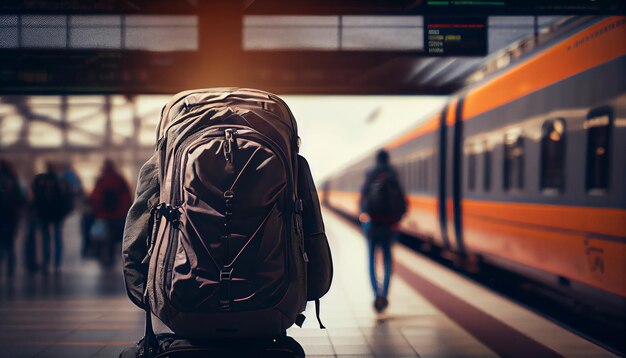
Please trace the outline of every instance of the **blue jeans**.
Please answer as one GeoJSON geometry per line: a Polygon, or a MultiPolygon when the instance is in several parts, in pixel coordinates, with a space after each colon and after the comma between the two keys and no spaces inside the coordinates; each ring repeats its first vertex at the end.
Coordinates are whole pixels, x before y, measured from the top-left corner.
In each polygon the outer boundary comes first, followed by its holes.
{"type": "Polygon", "coordinates": [[[43,269],[46,270],[48,269],[50,263],[51,249],[51,234],[50,230],[52,225],[54,239],[55,252],[54,261],[54,269],[57,270],[61,267],[63,245],[62,244],[62,221],[50,222],[45,221],[41,221],[40,225],[42,233],[43,243],[43,269]]]}
{"type": "Polygon", "coordinates": [[[2,276],[3,266],[3,256],[6,256],[7,266],[7,274],[10,278],[13,276],[15,267],[15,256],[14,245],[16,230],[17,228],[14,226],[0,226],[0,277],[2,276]]]}
{"type": "Polygon", "coordinates": [[[369,223],[364,223],[363,228],[368,239],[370,279],[373,291],[376,297],[381,296],[387,298],[392,270],[392,258],[391,247],[395,233],[390,226],[380,225],[369,223]],[[376,276],[376,249],[381,249],[383,254],[384,264],[384,274],[382,287],[381,288],[376,276]]]}

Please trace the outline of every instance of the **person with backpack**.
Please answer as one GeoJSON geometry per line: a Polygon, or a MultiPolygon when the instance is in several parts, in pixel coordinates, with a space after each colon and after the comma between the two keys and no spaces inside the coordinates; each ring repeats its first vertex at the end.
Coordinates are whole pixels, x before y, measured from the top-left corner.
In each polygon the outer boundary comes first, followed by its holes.
{"type": "Polygon", "coordinates": [[[0,162],[0,277],[3,270],[3,261],[6,256],[7,277],[12,277],[15,269],[15,253],[14,246],[17,229],[22,213],[22,209],[24,202],[24,196],[20,186],[18,178],[13,167],[10,162],[2,159],[0,162]]]}
{"type": "Polygon", "coordinates": [[[165,351],[170,353],[201,350],[208,356],[237,356],[255,351],[254,356],[280,356],[281,352],[300,357],[305,353],[297,343],[285,334],[292,324],[303,325],[306,301],[315,301],[317,318],[321,328],[319,299],[329,290],[333,272],[331,253],[326,237],[317,194],[308,163],[298,152],[300,143],[295,119],[284,101],[275,95],[260,90],[231,88],[217,88],[182,92],[172,98],[163,109],[157,131],[156,151],[140,171],[135,200],[127,216],[123,244],[124,273],[128,295],[132,302],[146,311],[146,333],[135,351],[126,350],[121,357],[153,357],[165,351]],[[156,338],[152,323],[153,315],[173,332],[166,340],[162,334],[156,338]]]}
{"type": "Polygon", "coordinates": [[[385,310],[388,305],[388,294],[392,268],[392,258],[391,247],[399,221],[406,211],[406,198],[395,170],[389,163],[389,155],[386,150],[382,149],[376,153],[376,165],[366,173],[365,179],[360,192],[360,205],[362,213],[359,218],[363,225],[364,230],[368,240],[370,281],[374,292],[374,308],[379,313],[385,310]],[[382,250],[384,262],[384,275],[381,287],[376,276],[376,249],[382,250]]]}
{"type": "Polygon", "coordinates": [[[34,209],[37,219],[37,226],[42,230],[43,246],[43,264],[42,269],[44,273],[48,272],[50,264],[51,250],[51,242],[53,236],[54,238],[54,272],[61,271],[63,245],[62,230],[63,222],[66,217],[73,209],[73,196],[71,192],[69,184],[59,176],[53,163],[49,162],[46,165],[46,172],[36,175],[32,182],[33,204],[34,209]]]}
{"type": "Polygon", "coordinates": [[[90,229],[94,229],[98,224],[103,233],[105,243],[107,250],[103,258],[105,266],[109,266],[114,263],[116,249],[121,242],[123,237],[125,219],[132,202],[129,186],[123,176],[119,173],[112,160],[106,159],[103,165],[101,173],[91,194],[90,199],[94,221],[90,229]]]}

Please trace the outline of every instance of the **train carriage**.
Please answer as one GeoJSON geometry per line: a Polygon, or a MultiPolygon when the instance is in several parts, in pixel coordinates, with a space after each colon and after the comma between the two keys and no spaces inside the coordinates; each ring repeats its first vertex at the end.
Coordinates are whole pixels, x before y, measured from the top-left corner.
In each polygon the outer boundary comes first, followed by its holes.
{"type": "MultiPolygon", "coordinates": [[[[386,145],[409,196],[410,208],[401,225],[402,230],[459,257],[474,257],[523,274],[568,292],[584,301],[626,316],[626,21],[626,17],[607,17],[599,19],[580,19],[575,29],[453,96],[442,110],[412,130],[386,145]]],[[[350,215],[358,216],[358,193],[365,169],[373,163],[373,154],[327,180],[325,198],[328,205],[350,215]]]]}

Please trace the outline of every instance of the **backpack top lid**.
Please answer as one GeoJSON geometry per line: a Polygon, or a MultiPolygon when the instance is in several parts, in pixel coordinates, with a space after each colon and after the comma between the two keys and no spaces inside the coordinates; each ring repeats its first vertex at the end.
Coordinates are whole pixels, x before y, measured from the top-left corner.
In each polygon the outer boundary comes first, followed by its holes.
{"type": "Polygon", "coordinates": [[[157,128],[157,145],[169,129],[179,123],[183,116],[188,113],[192,114],[196,109],[219,108],[232,111],[239,109],[252,112],[262,117],[271,113],[289,129],[289,136],[293,138],[293,142],[297,141],[297,125],[294,117],[286,103],[276,95],[261,90],[244,88],[229,87],[200,89],[184,91],[174,95],[163,108],[161,114],[161,119],[157,128]]]}

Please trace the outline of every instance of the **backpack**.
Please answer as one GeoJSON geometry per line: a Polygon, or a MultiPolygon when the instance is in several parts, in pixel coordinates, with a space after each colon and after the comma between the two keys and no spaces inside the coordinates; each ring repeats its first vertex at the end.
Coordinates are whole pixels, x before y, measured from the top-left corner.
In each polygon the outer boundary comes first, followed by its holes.
{"type": "Polygon", "coordinates": [[[385,225],[391,225],[399,222],[401,218],[406,211],[406,201],[404,193],[396,177],[392,172],[387,170],[378,173],[369,185],[368,195],[366,203],[367,210],[372,222],[385,225]]]}
{"type": "Polygon", "coordinates": [[[69,184],[66,180],[58,178],[54,173],[44,173],[36,176],[33,182],[33,190],[35,207],[40,218],[45,221],[57,221],[61,220],[73,210],[73,196],[69,184]]]}
{"type": "Polygon", "coordinates": [[[151,335],[150,310],[178,336],[189,338],[228,337],[271,337],[279,335],[296,322],[302,324],[306,300],[315,300],[319,320],[319,300],[329,289],[332,278],[332,259],[325,233],[318,198],[307,161],[298,153],[299,139],[295,120],[286,104],[275,95],[252,89],[219,88],[183,92],[173,97],[163,110],[157,130],[156,153],[141,169],[135,201],[128,214],[124,236],[124,274],[130,299],[148,312],[146,342],[151,335]]]}

